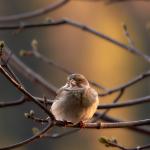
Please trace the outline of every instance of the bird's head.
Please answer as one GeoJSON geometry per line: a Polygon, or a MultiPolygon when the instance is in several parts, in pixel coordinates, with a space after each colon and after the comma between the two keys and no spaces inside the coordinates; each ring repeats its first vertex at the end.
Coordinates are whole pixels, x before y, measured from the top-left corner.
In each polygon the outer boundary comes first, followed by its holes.
{"type": "Polygon", "coordinates": [[[73,74],[69,75],[67,79],[70,85],[73,87],[77,86],[78,87],[82,87],[80,88],[84,87],[88,87],[89,86],[89,82],[88,81],[83,75],[79,74],[73,74]]]}

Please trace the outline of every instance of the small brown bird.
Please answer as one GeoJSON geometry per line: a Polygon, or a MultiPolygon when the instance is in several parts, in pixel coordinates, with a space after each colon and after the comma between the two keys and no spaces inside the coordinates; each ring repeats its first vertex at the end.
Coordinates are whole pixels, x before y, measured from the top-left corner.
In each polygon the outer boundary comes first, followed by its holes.
{"type": "Polygon", "coordinates": [[[92,118],[92,117],[96,111],[98,104],[99,104],[98,93],[91,87],[90,86],[88,81],[83,75],[79,74],[72,74],[68,76],[68,80],[66,84],[58,90],[58,92],[54,102],[51,107],[51,111],[57,120],[71,122],[75,124],[81,122],[85,122],[92,118]]]}

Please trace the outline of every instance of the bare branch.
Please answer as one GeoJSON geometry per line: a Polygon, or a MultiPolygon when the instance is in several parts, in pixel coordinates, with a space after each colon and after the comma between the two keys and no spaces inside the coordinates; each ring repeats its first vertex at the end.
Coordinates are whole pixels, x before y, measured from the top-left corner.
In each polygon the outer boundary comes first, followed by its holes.
{"type": "Polygon", "coordinates": [[[149,144],[142,146],[138,146],[134,148],[126,148],[123,146],[117,143],[119,142],[117,140],[112,138],[110,139],[105,137],[101,137],[99,140],[100,143],[105,144],[106,147],[114,147],[118,148],[122,150],[141,150],[150,148],[150,144],[149,144]]]}
{"type": "Polygon", "coordinates": [[[1,30],[10,30],[19,29],[21,27],[22,29],[33,28],[45,27],[54,26],[64,25],[66,24],[80,29],[84,31],[94,35],[118,46],[124,49],[141,57],[148,62],[150,62],[150,56],[146,55],[141,51],[138,49],[137,48],[128,46],[108,36],[100,32],[99,32],[92,28],[87,26],[87,25],[81,23],[65,18],[64,19],[56,20],[52,20],[45,23],[46,22],[40,23],[25,23],[20,25],[22,26],[18,25],[6,25],[2,26],[1,24],[0,29],[1,30]]]}
{"type": "MultiPolygon", "coordinates": [[[[150,119],[143,119],[145,120],[130,121],[117,122],[113,123],[106,123],[102,122],[96,123],[83,123],[83,128],[94,129],[98,129],[113,128],[123,128],[137,126],[150,125],[150,119]]],[[[55,125],[58,126],[62,127],[62,126],[77,128],[81,128],[81,127],[80,123],[75,125],[66,125],[66,122],[58,121],[56,121],[55,125]]]]}
{"type": "Polygon", "coordinates": [[[128,31],[127,25],[125,24],[123,24],[123,27],[124,33],[127,38],[128,42],[131,47],[135,47],[133,40],[132,40],[128,31]]]}
{"type": "MultiPolygon", "coordinates": [[[[135,99],[128,100],[124,102],[118,103],[104,104],[100,104],[97,109],[112,109],[116,108],[127,107],[137,105],[144,103],[149,103],[150,101],[150,96],[146,96],[144,97],[143,97],[135,99]]],[[[30,101],[29,98],[23,97],[22,96],[19,100],[15,100],[10,102],[4,102],[6,101],[0,102],[0,108],[13,106],[18,105],[19,105],[25,102],[29,102],[30,101]]],[[[44,104],[45,103],[43,98],[35,97],[34,97],[35,99],[39,101],[39,102],[44,104]]],[[[54,101],[54,100],[47,99],[46,103],[47,105],[51,105],[54,101]]]]}
{"type": "Polygon", "coordinates": [[[37,134],[25,140],[12,145],[0,148],[0,150],[8,150],[20,147],[27,144],[42,138],[44,133],[46,133],[49,129],[53,127],[53,122],[49,121],[48,125],[41,131],[37,134]]]}
{"type": "Polygon", "coordinates": [[[16,15],[6,16],[1,16],[0,18],[0,22],[7,22],[14,21],[18,21],[26,19],[31,19],[29,18],[37,17],[50,12],[55,10],[61,7],[69,2],[69,0],[62,0],[58,1],[54,2],[56,3],[50,4],[44,7],[31,12],[28,12],[16,15]]]}
{"type": "MultiPolygon", "coordinates": [[[[1,102],[0,103],[0,108],[11,107],[12,106],[16,106],[22,104],[26,102],[31,102],[29,98],[27,97],[22,96],[22,97],[17,100],[12,100],[8,102],[9,101],[6,102],[5,100],[1,102]]],[[[55,101],[53,100],[48,99],[45,103],[44,98],[34,97],[36,100],[43,104],[50,105],[55,101]]]]}
{"type": "Polygon", "coordinates": [[[110,109],[114,108],[127,107],[137,105],[144,103],[149,103],[150,101],[150,96],[146,96],[144,97],[138,98],[133,100],[129,100],[124,102],[111,104],[102,104],[98,106],[98,109],[107,109],[112,108],[110,109]]]}
{"type": "MultiPolygon", "coordinates": [[[[125,89],[142,80],[145,78],[150,77],[150,70],[148,70],[148,71],[141,74],[134,78],[133,80],[129,81],[126,83],[120,86],[113,89],[109,89],[99,84],[94,81],[89,81],[91,84],[99,88],[104,90],[106,92],[104,93],[100,93],[99,96],[106,96],[111,94],[115,92],[122,91],[122,90],[124,91],[125,89]]],[[[40,53],[39,52],[36,48],[36,50],[26,51],[23,52],[23,55],[26,56],[32,56],[32,55],[44,62],[50,65],[55,67],[60,70],[68,74],[70,74],[75,73],[69,69],[68,69],[60,64],[54,61],[49,59],[40,53]]]]}
{"type": "MultiPolygon", "coordinates": [[[[47,91],[49,92],[50,96],[54,97],[56,94],[56,92],[57,88],[51,84],[49,83],[38,74],[32,70],[21,61],[19,59],[16,55],[13,54],[11,57],[10,62],[9,60],[9,64],[13,67],[23,76],[28,79],[32,82],[34,82],[34,83],[39,85],[47,91]]],[[[7,46],[7,49],[5,46],[4,51],[7,58],[8,54],[9,56],[10,50],[7,46]]]]}
{"type": "Polygon", "coordinates": [[[113,93],[127,88],[140,81],[148,77],[150,77],[150,70],[148,70],[148,71],[141,74],[136,77],[132,80],[131,80],[124,84],[120,86],[113,89],[107,91],[107,92],[99,94],[101,96],[105,96],[113,93]]]}
{"type": "Polygon", "coordinates": [[[52,113],[48,110],[38,101],[25,89],[22,85],[17,82],[12,78],[11,77],[0,64],[0,71],[13,85],[21,92],[27,97],[30,99],[41,108],[42,108],[49,117],[53,120],[55,120],[55,118],[52,113]]]}
{"type": "MultiPolygon", "coordinates": [[[[118,103],[104,104],[100,104],[97,109],[110,109],[119,108],[132,106],[137,105],[144,103],[149,103],[150,101],[150,96],[145,96],[145,97],[129,100],[128,100],[125,102],[118,103]]],[[[16,100],[9,102],[4,102],[6,101],[0,102],[0,108],[8,107],[13,106],[19,105],[24,103],[25,102],[29,102],[29,98],[24,97],[23,99],[23,97],[18,100],[16,100]]],[[[34,97],[35,99],[44,104],[44,100],[43,98],[35,97],[34,97]]],[[[54,101],[55,100],[52,100],[48,99],[46,103],[47,105],[51,105],[54,101]]]]}
{"type": "MultiPolygon", "coordinates": [[[[63,127],[64,126],[66,127],[81,128],[83,127],[84,128],[102,129],[109,128],[122,128],[136,126],[150,125],[150,119],[143,119],[145,120],[129,121],[120,121],[113,123],[96,122],[94,123],[95,122],[91,123],[83,123],[83,126],[81,126],[81,124],[80,123],[73,125],[72,123],[68,122],[68,124],[65,120],[64,122],[62,121],[56,121],[53,123],[57,126],[63,127]]],[[[29,118],[33,120],[41,123],[42,122],[46,122],[44,123],[48,122],[47,120],[36,117],[34,115],[30,115],[30,114],[26,117],[29,118]]]]}
{"type": "MultiPolygon", "coordinates": [[[[95,122],[104,116],[109,112],[111,108],[109,108],[105,110],[101,115],[97,116],[97,119],[96,117],[91,121],[94,122],[95,122]]],[[[123,95],[124,91],[125,90],[121,90],[120,92],[115,99],[114,98],[113,104],[117,103],[123,95]]],[[[101,106],[101,105],[100,104],[100,106],[101,106]]]]}
{"type": "Polygon", "coordinates": [[[29,113],[25,113],[25,117],[29,119],[31,119],[36,122],[43,124],[44,123],[48,123],[49,122],[49,118],[44,119],[42,118],[37,117],[33,114],[31,114],[31,110],[29,113]]]}
{"type": "Polygon", "coordinates": [[[25,103],[25,101],[26,101],[24,97],[22,97],[18,100],[17,100],[9,102],[0,102],[0,108],[8,107],[13,106],[19,105],[25,103]]]}
{"type": "Polygon", "coordinates": [[[52,60],[51,60],[40,53],[39,52],[36,48],[36,51],[34,48],[31,52],[30,50],[30,57],[32,55],[36,57],[38,59],[44,62],[49,65],[53,66],[64,72],[68,74],[73,74],[74,72],[69,69],[68,69],[65,67],[59,64],[52,60]]]}
{"type": "Polygon", "coordinates": [[[106,0],[106,4],[112,4],[122,2],[141,2],[139,1],[143,2],[141,1],[149,2],[149,0],[106,0]]]}
{"type": "MultiPolygon", "coordinates": [[[[92,129],[96,129],[113,128],[118,128],[127,127],[134,126],[145,125],[149,125],[150,123],[150,119],[145,119],[147,120],[130,121],[126,122],[110,123],[84,123],[84,128],[92,129]]],[[[49,129],[55,125],[60,127],[64,126],[66,127],[66,123],[64,122],[57,121],[55,122],[49,122],[48,126],[41,131],[41,132],[34,136],[26,140],[16,144],[9,146],[1,148],[0,149],[1,150],[6,150],[16,148],[29,143],[40,138],[45,137],[44,135],[48,130],[49,129]]],[[[67,127],[80,128],[80,126],[78,123],[77,125],[71,126],[67,126],[67,127]]]]}
{"type": "MultiPolygon", "coordinates": [[[[21,56],[34,56],[38,59],[49,65],[54,67],[64,72],[65,73],[69,74],[73,74],[74,72],[62,65],[53,60],[52,60],[41,54],[38,50],[39,49],[34,50],[36,49],[33,49],[29,51],[23,50],[21,50],[20,53],[21,56]]],[[[99,84],[94,81],[89,80],[89,81],[93,86],[98,87],[98,88],[108,92],[109,90],[109,89],[100,84],[99,84]]]]}
{"type": "Polygon", "coordinates": [[[72,130],[61,133],[55,133],[51,135],[47,134],[42,135],[46,138],[50,138],[55,139],[61,138],[65,136],[67,136],[71,134],[75,133],[81,130],[82,129],[76,128],[78,129],[72,129],[72,130]]]}
{"type": "MultiPolygon", "coordinates": [[[[130,126],[132,127],[127,128],[133,131],[135,131],[143,134],[150,135],[150,130],[140,127],[130,126]]],[[[118,119],[115,118],[107,115],[103,116],[102,115],[101,119],[108,122],[114,122],[112,123],[117,122],[122,122],[122,120],[118,119]]],[[[102,114],[98,112],[94,114],[94,117],[97,117],[102,114]]]]}

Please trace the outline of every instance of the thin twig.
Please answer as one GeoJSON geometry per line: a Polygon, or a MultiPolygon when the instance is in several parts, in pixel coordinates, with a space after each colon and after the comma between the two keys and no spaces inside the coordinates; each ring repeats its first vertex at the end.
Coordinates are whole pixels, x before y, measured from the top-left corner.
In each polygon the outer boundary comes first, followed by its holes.
{"type": "Polygon", "coordinates": [[[148,71],[141,74],[136,77],[132,80],[128,81],[127,83],[123,84],[122,85],[107,91],[107,92],[99,94],[100,96],[104,96],[109,95],[113,93],[127,88],[131,86],[144,79],[148,77],[150,77],[150,70],[148,70],[148,71]]]}
{"type": "Polygon", "coordinates": [[[68,25],[78,28],[84,31],[94,35],[118,46],[124,49],[141,57],[145,60],[145,61],[150,62],[150,56],[149,56],[145,54],[140,50],[134,47],[131,47],[120,42],[106,35],[101,32],[99,32],[92,28],[86,25],[76,21],[70,19],[64,18],[63,19],[57,20],[52,20],[47,22],[37,23],[26,23],[19,25],[6,25],[2,26],[1,24],[0,29],[1,30],[10,30],[19,29],[21,27],[23,29],[33,28],[46,27],[54,26],[65,25],[65,24],[68,25]]]}
{"type": "Polygon", "coordinates": [[[41,108],[42,108],[47,115],[53,120],[55,120],[55,118],[52,113],[48,110],[38,101],[26,90],[23,86],[16,81],[6,72],[4,68],[0,65],[0,71],[13,85],[22,93],[36,104],[41,108]]]}
{"type": "Polygon", "coordinates": [[[51,135],[47,134],[44,134],[45,139],[46,138],[50,138],[54,139],[63,138],[61,137],[67,136],[71,134],[75,133],[81,130],[82,129],[72,129],[72,130],[61,133],[55,133],[51,135]]]}
{"type": "MultiPolygon", "coordinates": [[[[109,112],[111,108],[109,108],[105,110],[101,115],[97,116],[97,118],[95,117],[92,121],[92,122],[96,122],[98,120],[102,117],[104,116],[109,112]]],[[[121,90],[120,92],[115,99],[114,98],[113,104],[117,103],[123,95],[124,91],[125,90],[121,90]]]]}
{"type": "MultiPolygon", "coordinates": [[[[142,80],[145,78],[150,77],[150,70],[148,70],[148,71],[141,74],[136,77],[132,80],[127,82],[128,83],[122,84],[123,85],[117,87],[113,89],[109,89],[105,87],[100,84],[97,83],[93,81],[89,81],[90,83],[96,87],[97,87],[104,90],[106,92],[104,93],[100,93],[99,96],[106,96],[112,94],[112,93],[124,90],[128,87],[133,85],[142,80]]],[[[68,74],[72,74],[74,72],[72,71],[71,70],[56,62],[52,60],[51,60],[40,53],[39,52],[37,49],[35,50],[29,51],[29,55],[25,55],[27,54],[26,53],[28,54],[28,51],[24,51],[25,56],[32,56],[32,55],[44,62],[55,67],[64,72],[68,74]]]]}
{"type": "Polygon", "coordinates": [[[53,122],[49,121],[49,122],[45,128],[41,131],[35,135],[23,141],[19,142],[15,144],[4,147],[1,147],[0,150],[8,150],[20,147],[27,144],[42,138],[44,137],[42,135],[48,131],[49,129],[53,127],[53,122]]]}
{"type": "MultiPolygon", "coordinates": [[[[83,123],[83,126],[81,127],[81,124],[79,123],[74,125],[69,122],[67,126],[67,122],[65,121],[66,122],[60,121],[56,121],[53,123],[57,126],[62,127],[81,128],[83,127],[84,128],[102,129],[109,128],[123,128],[128,127],[135,126],[150,125],[150,119],[143,119],[145,120],[129,121],[123,121],[112,123],[101,122],[91,123],[83,123]]],[[[46,124],[47,120],[36,117],[34,115],[30,115],[29,113],[28,118],[29,118],[33,120],[42,123],[40,122],[45,122],[46,124]]]]}
{"type": "Polygon", "coordinates": [[[11,107],[14,106],[15,106],[25,103],[26,101],[24,97],[22,97],[18,100],[16,100],[9,102],[7,102],[3,101],[5,102],[0,102],[0,108],[10,107],[11,105],[11,107]]]}
{"type": "Polygon", "coordinates": [[[150,148],[150,144],[142,145],[144,146],[139,146],[132,148],[127,148],[117,143],[119,142],[115,139],[111,138],[110,139],[105,137],[101,137],[99,140],[100,143],[105,144],[106,147],[114,147],[118,148],[122,150],[141,150],[150,148]]]}
{"type": "Polygon", "coordinates": [[[44,123],[48,123],[48,119],[45,119],[37,117],[36,116],[32,114],[31,116],[30,113],[25,113],[25,117],[29,119],[31,119],[36,122],[43,124],[44,123]]]}
{"type": "Polygon", "coordinates": [[[129,45],[129,46],[134,47],[135,47],[135,45],[133,41],[130,36],[128,29],[126,24],[123,23],[123,27],[124,33],[128,41],[129,45]]]}
{"type": "MultiPolygon", "coordinates": [[[[39,85],[47,91],[48,91],[50,96],[54,98],[56,95],[57,88],[53,85],[49,83],[43,78],[38,74],[31,69],[21,61],[20,60],[17,56],[13,54],[11,57],[10,61],[9,59],[9,64],[13,67],[23,76],[28,79],[32,82],[39,85]]],[[[5,47],[4,50],[6,57],[8,56],[11,50],[7,47],[5,47]]]]}
{"type": "MultiPolygon", "coordinates": [[[[111,128],[123,128],[137,126],[150,125],[150,119],[143,119],[145,120],[130,121],[117,122],[113,123],[95,122],[97,123],[83,123],[83,128],[94,129],[103,129],[108,128],[106,129],[111,128]]],[[[81,125],[80,124],[72,125],[66,125],[64,122],[60,121],[56,121],[55,125],[58,126],[62,127],[62,126],[77,128],[81,128],[81,125]]]]}
{"type": "MultiPolygon", "coordinates": [[[[147,129],[140,127],[130,126],[132,127],[127,128],[133,131],[135,131],[140,133],[145,134],[149,136],[150,134],[150,130],[148,129],[147,129]]],[[[118,119],[115,118],[108,115],[104,115],[106,116],[102,116],[101,119],[102,120],[109,122],[122,122],[122,120],[118,119]]],[[[97,117],[98,116],[102,114],[100,112],[96,112],[94,115],[94,117],[97,117]]]]}
{"type": "Polygon", "coordinates": [[[5,16],[1,16],[0,18],[0,22],[7,22],[14,21],[18,21],[26,19],[31,19],[29,18],[37,17],[50,12],[55,10],[61,7],[69,2],[69,0],[62,0],[58,1],[54,2],[56,3],[50,4],[44,7],[31,12],[28,12],[16,15],[5,16]]]}
{"type": "Polygon", "coordinates": [[[39,52],[38,50],[32,50],[32,52],[33,56],[34,56],[40,60],[50,65],[55,67],[64,72],[68,74],[73,74],[74,72],[69,69],[67,69],[67,68],[63,66],[58,63],[54,62],[56,61],[51,60],[40,53],[39,52]]]}
{"type": "Polygon", "coordinates": [[[145,2],[149,2],[149,0],[106,0],[106,2],[105,3],[110,5],[111,4],[118,3],[121,2],[119,3],[124,2],[140,2],[144,1],[145,2]]]}
{"type": "MultiPolygon", "coordinates": [[[[0,108],[10,107],[15,106],[17,106],[26,102],[31,102],[29,98],[24,96],[23,96],[17,100],[15,100],[7,101],[9,100],[5,101],[7,100],[1,101],[0,102],[0,108]]],[[[34,97],[36,100],[43,104],[47,103],[46,104],[46,105],[50,105],[55,101],[53,100],[48,99],[45,103],[44,98],[36,97],[34,97]]]]}
{"type": "MultiPolygon", "coordinates": [[[[150,103],[150,96],[146,96],[144,97],[143,97],[135,99],[128,100],[124,102],[118,103],[104,104],[100,104],[97,109],[112,109],[126,107],[137,105],[146,103],[150,103]]],[[[5,100],[2,102],[0,102],[0,108],[8,107],[12,106],[16,106],[21,104],[25,102],[29,102],[30,100],[29,98],[25,97],[21,97],[20,99],[11,101],[12,102],[6,102],[5,100]]],[[[39,102],[44,104],[45,103],[43,98],[35,97],[34,97],[35,99],[39,101],[39,102]]],[[[47,99],[46,103],[47,105],[51,105],[54,101],[54,100],[47,99]]]]}
{"type": "Polygon", "coordinates": [[[139,98],[136,99],[128,100],[124,102],[118,103],[112,104],[114,103],[108,104],[102,104],[98,106],[98,109],[107,109],[111,108],[111,109],[115,108],[126,107],[137,105],[144,103],[149,103],[150,101],[150,96],[147,96],[139,98]]]}
{"type": "MultiPolygon", "coordinates": [[[[24,50],[20,51],[22,57],[23,56],[34,56],[38,59],[49,65],[54,67],[62,71],[67,74],[73,74],[74,72],[67,68],[61,64],[60,64],[53,60],[48,58],[40,53],[37,48],[36,50],[34,49],[30,50],[32,51],[26,51],[24,50]]],[[[97,83],[94,81],[89,80],[89,81],[93,86],[98,87],[98,88],[103,90],[107,92],[108,90],[109,92],[109,89],[98,83],[97,83]]]]}

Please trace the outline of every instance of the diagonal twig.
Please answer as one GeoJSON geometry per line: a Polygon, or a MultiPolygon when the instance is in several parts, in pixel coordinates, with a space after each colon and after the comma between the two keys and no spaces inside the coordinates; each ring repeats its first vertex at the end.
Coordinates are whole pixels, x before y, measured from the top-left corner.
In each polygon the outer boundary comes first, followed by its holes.
{"type": "MultiPolygon", "coordinates": [[[[45,89],[45,90],[49,92],[49,95],[53,97],[57,95],[56,94],[57,88],[53,85],[49,83],[43,78],[38,74],[31,69],[21,61],[19,59],[16,55],[13,54],[11,57],[10,61],[9,59],[9,64],[13,67],[21,74],[32,82],[34,82],[34,83],[39,85],[45,89]]],[[[5,46],[4,51],[7,58],[7,54],[8,56],[10,52],[10,50],[7,46],[6,48],[5,46]]]]}
{"type": "Polygon", "coordinates": [[[31,19],[29,18],[37,17],[50,12],[55,10],[61,7],[69,2],[69,0],[62,0],[58,1],[54,2],[56,3],[50,4],[44,7],[31,12],[28,12],[16,15],[6,16],[1,16],[0,18],[0,22],[7,22],[14,21],[18,21],[26,19],[31,19]]]}
{"type": "Polygon", "coordinates": [[[127,107],[137,105],[144,103],[150,103],[150,96],[146,96],[144,97],[138,98],[136,99],[128,100],[124,102],[118,103],[104,104],[99,105],[98,108],[99,109],[107,109],[112,108],[110,109],[116,108],[127,107]]]}
{"type": "Polygon", "coordinates": [[[41,131],[35,135],[27,139],[22,141],[15,144],[4,147],[1,147],[0,150],[8,150],[20,147],[27,144],[37,140],[43,138],[43,134],[47,132],[49,129],[53,127],[53,122],[49,121],[46,127],[41,131]]]}
{"type": "Polygon", "coordinates": [[[41,108],[42,108],[47,115],[53,120],[55,120],[55,118],[52,113],[48,110],[38,101],[24,88],[21,84],[16,81],[6,72],[4,68],[0,65],[0,72],[14,85],[17,89],[18,90],[31,100],[41,108]]]}
{"type": "Polygon", "coordinates": [[[113,38],[110,37],[105,34],[104,34],[101,32],[99,32],[92,28],[86,25],[76,21],[70,19],[64,18],[62,19],[56,20],[52,20],[45,23],[46,22],[36,23],[26,23],[19,25],[6,25],[2,26],[1,24],[0,29],[1,30],[10,30],[19,29],[21,27],[23,29],[34,28],[45,27],[56,26],[65,25],[69,25],[82,30],[96,36],[105,40],[111,43],[113,43],[113,44],[122,48],[125,50],[126,50],[141,57],[146,61],[150,63],[150,56],[149,56],[145,54],[140,50],[134,47],[131,47],[122,43],[118,41],[113,38]]]}

